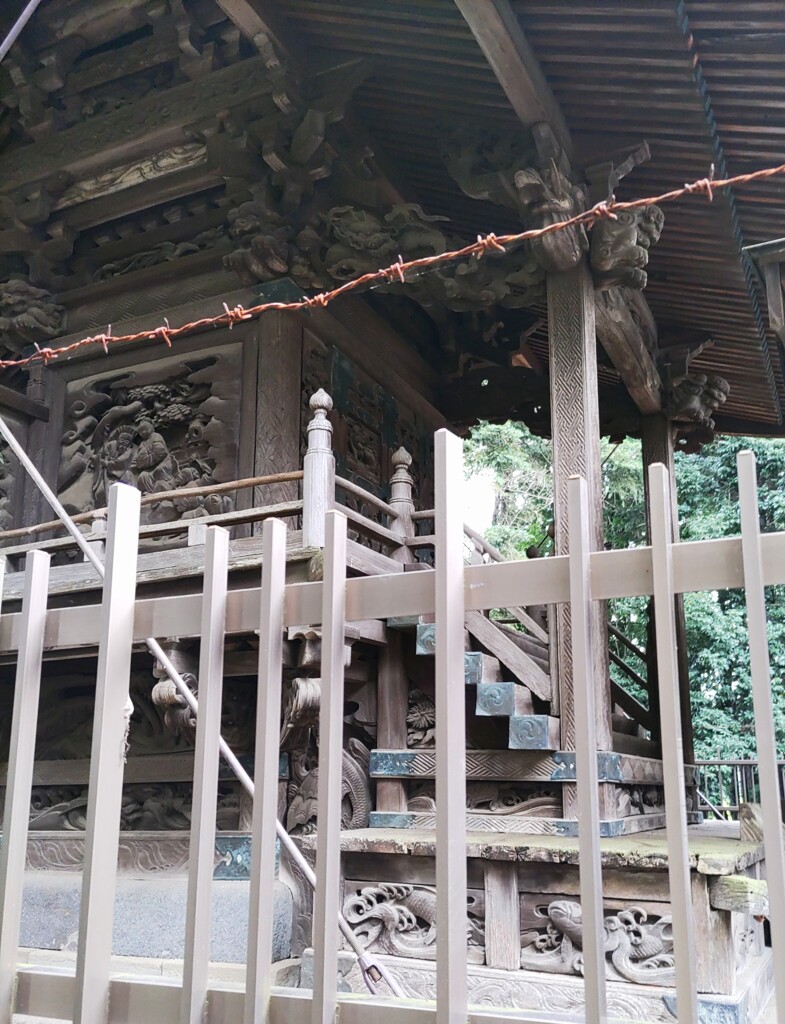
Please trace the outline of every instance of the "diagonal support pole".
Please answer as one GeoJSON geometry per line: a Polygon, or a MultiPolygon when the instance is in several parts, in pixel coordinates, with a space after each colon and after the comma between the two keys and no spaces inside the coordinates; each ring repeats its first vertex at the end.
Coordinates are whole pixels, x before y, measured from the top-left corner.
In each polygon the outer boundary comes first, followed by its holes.
{"type": "MultiPolygon", "coordinates": [[[[59,500],[11,431],[4,419],[0,416],[0,433],[21,464],[102,580],[105,576],[105,566],[90,546],[59,500]]],[[[386,967],[362,946],[343,915],[338,911],[338,923],[342,934],[357,956],[362,975],[370,992],[376,995],[378,983],[383,980],[396,997],[403,998],[405,994],[386,967]]],[[[198,715],[198,702],[193,693],[155,638],[145,639],[146,647],[162,667],[194,715],[198,715]]],[[[302,872],[312,889],[316,888],[316,877],[314,871],[281,822],[277,820],[276,831],[281,844],[302,872]]],[[[222,735],[219,740],[219,752],[250,797],[254,798],[254,783],[222,735]]]]}

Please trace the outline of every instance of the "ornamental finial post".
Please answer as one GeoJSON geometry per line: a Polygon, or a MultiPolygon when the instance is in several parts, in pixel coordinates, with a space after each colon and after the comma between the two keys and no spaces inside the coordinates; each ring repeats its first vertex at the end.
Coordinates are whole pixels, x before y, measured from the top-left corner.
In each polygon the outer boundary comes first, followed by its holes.
{"type": "Polygon", "coordinates": [[[303,465],[303,535],[302,542],[304,547],[324,547],[326,514],[335,504],[335,461],[332,449],[332,436],[333,428],[327,416],[333,407],[332,398],[321,388],[311,396],[308,404],[314,415],[307,427],[308,443],[303,465]]]}
{"type": "MultiPolygon", "coordinates": [[[[412,515],[414,511],[413,492],[413,479],[410,472],[412,457],[404,447],[400,447],[392,456],[393,473],[390,482],[390,505],[397,511],[397,516],[390,524],[391,531],[403,539],[415,536],[415,530],[412,515]]],[[[391,554],[394,559],[401,562],[412,562],[414,558],[411,549],[404,544],[391,554]]]]}

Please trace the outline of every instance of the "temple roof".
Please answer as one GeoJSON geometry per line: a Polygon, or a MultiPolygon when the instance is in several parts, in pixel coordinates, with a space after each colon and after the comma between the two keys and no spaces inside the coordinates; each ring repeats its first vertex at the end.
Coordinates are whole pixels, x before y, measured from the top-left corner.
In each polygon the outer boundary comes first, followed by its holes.
{"type": "MultiPolygon", "coordinates": [[[[783,161],[785,79],[781,74],[785,13],[779,0],[756,0],[742,7],[718,0],[608,4],[565,0],[414,0],[388,5],[369,0],[126,0],[45,0],[2,67],[4,141],[0,142],[0,189],[4,195],[2,238],[7,276],[26,273],[68,309],[71,333],[95,325],[69,313],[115,273],[156,276],[149,266],[127,264],[151,246],[175,246],[191,274],[204,272],[214,247],[226,254],[226,212],[245,197],[256,166],[269,170],[269,126],[305,97],[329,92],[336,75],[353,78],[332,117],[340,133],[329,141],[374,171],[379,201],[417,203],[427,215],[448,217],[450,238],[521,230],[516,210],[467,195],[445,163],[444,140],[457,131],[482,131],[509,140],[547,119],[580,180],[588,180],[595,201],[606,193],[607,164],[647,143],[650,155],[615,187],[618,199],[653,195],[701,177],[739,174],[783,161]],[[518,64],[534,76],[534,91],[522,87],[518,64]],[[191,99],[187,118],[175,109],[191,99]],[[123,181],[113,168],[123,156],[123,181]]],[[[685,343],[696,352],[689,370],[719,374],[730,382],[730,394],[716,418],[720,430],[784,434],[785,382],[781,344],[769,326],[764,291],[754,262],[742,253],[743,247],[785,236],[782,177],[713,197],[690,196],[666,205],[663,235],[649,253],[645,298],[656,322],[660,351],[685,343]]],[[[533,301],[512,315],[534,361],[547,365],[547,315],[543,301],[533,301]]],[[[599,372],[605,389],[620,387],[619,364],[607,359],[599,372]]],[[[499,416],[515,412],[515,399],[504,402],[500,387],[499,416]]],[[[443,337],[445,316],[431,308],[429,315],[443,337]]],[[[22,4],[3,6],[6,27],[22,4]]],[[[389,299],[390,316],[399,316],[401,299],[389,299]]],[[[310,166],[309,189],[323,170],[310,166]]],[[[529,372],[525,358],[515,372],[529,372]]]]}

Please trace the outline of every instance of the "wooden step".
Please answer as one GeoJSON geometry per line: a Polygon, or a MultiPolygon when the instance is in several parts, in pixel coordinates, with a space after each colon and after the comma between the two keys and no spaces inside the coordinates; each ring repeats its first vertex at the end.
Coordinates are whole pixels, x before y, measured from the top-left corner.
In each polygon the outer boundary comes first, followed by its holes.
{"type": "Polygon", "coordinates": [[[549,675],[504,632],[480,612],[470,610],[466,615],[466,623],[470,633],[482,646],[499,659],[506,668],[521,682],[528,686],[531,691],[541,699],[550,702],[551,698],[551,683],[549,675]]]}
{"type": "Polygon", "coordinates": [[[641,757],[658,758],[661,756],[660,745],[656,742],[652,740],[620,733],[614,731],[612,735],[612,743],[614,751],[627,754],[636,755],[641,757]]]}
{"type": "Polygon", "coordinates": [[[552,716],[531,714],[511,716],[509,720],[508,749],[513,750],[537,750],[554,751],[559,749],[560,741],[560,720],[552,716]]]}
{"type": "Polygon", "coordinates": [[[614,733],[636,736],[639,735],[639,723],[626,715],[614,713],[611,717],[612,725],[612,729],[614,733]]]}
{"type": "Polygon", "coordinates": [[[520,716],[533,715],[534,711],[531,692],[525,687],[513,682],[484,682],[477,685],[476,715],[481,716],[520,716]]]}

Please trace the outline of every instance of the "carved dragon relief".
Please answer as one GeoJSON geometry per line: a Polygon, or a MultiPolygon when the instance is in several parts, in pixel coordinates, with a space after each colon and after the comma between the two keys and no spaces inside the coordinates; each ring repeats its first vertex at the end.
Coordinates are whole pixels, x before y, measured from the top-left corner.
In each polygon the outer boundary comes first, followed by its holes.
{"type": "MultiPolygon", "coordinates": [[[[404,957],[433,960],[436,955],[437,929],[436,892],[432,887],[417,885],[383,883],[378,885],[362,887],[346,896],[342,913],[364,947],[369,950],[404,957]]],[[[484,900],[468,897],[467,920],[467,958],[469,963],[484,963],[485,915],[484,900]]]]}
{"type": "MultiPolygon", "coordinates": [[[[653,917],[640,907],[634,907],[606,915],[604,927],[607,976],[611,979],[620,979],[639,984],[671,985],[675,978],[671,916],[653,917]]],[[[527,931],[522,935],[521,967],[533,970],[569,975],[581,975],[583,971],[583,956],[582,949],[583,929],[580,904],[567,899],[553,901],[539,912],[544,919],[544,927],[527,931]]]]}
{"type": "Polygon", "coordinates": [[[640,289],[645,288],[647,283],[646,267],[649,260],[649,250],[660,238],[664,224],[664,215],[659,207],[652,205],[638,209],[618,211],[615,215],[616,219],[601,219],[594,224],[590,233],[590,261],[596,289],[604,290],[618,286],[640,289]]]}

